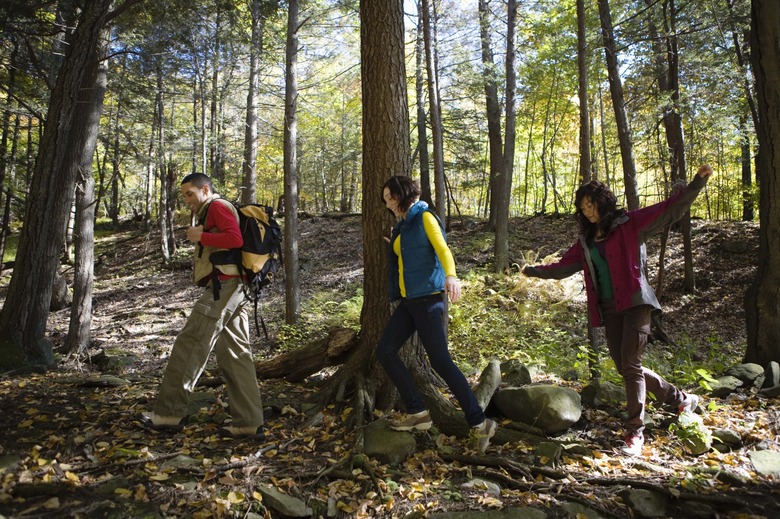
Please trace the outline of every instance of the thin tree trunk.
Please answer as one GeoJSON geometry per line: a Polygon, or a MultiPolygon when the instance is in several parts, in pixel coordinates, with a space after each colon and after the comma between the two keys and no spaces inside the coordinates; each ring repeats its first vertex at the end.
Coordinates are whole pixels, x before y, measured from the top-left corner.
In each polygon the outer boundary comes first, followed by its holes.
{"type": "Polygon", "coordinates": [[[286,294],[285,319],[287,324],[293,324],[298,321],[300,313],[300,292],[298,246],[298,181],[297,158],[297,59],[298,49],[299,9],[298,0],[290,0],[288,4],[288,13],[286,57],[284,134],[284,158],[285,218],[284,222],[285,256],[285,282],[286,294]]]}
{"type": "Polygon", "coordinates": [[[435,50],[432,34],[432,23],[429,4],[428,0],[422,0],[423,32],[425,46],[426,64],[428,84],[429,110],[433,148],[434,176],[434,183],[436,191],[435,206],[436,212],[443,222],[446,218],[446,191],[444,179],[443,138],[443,130],[439,97],[438,74],[435,64],[435,50]]]}
{"type": "Polygon", "coordinates": [[[585,0],[576,0],[577,18],[577,42],[578,88],[579,110],[579,176],[583,183],[590,181],[593,177],[591,167],[591,151],[590,118],[588,104],[587,45],[586,22],[585,0]]]}
{"type": "Polygon", "coordinates": [[[416,53],[416,65],[415,72],[417,120],[418,148],[420,168],[420,175],[421,199],[433,207],[433,201],[430,178],[430,162],[428,148],[427,121],[425,107],[425,88],[423,72],[426,53],[424,33],[425,29],[425,18],[423,12],[425,5],[424,0],[418,0],[417,4],[418,10],[418,23],[416,53]]]}
{"type": "Polygon", "coordinates": [[[509,0],[507,4],[507,36],[505,68],[506,67],[505,141],[502,163],[504,169],[501,177],[502,183],[499,190],[495,195],[496,199],[496,219],[494,257],[494,269],[496,273],[504,272],[509,266],[508,240],[509,228],[509,209],[513,176],[516,128],[515,100],[516,94],[515,50],[514,42],[517,14],[517,0],[509,0]]]}
{"type": "Polygon", "coordinates": [[[742,116],[740,122],[742,138],[740,145],[741,155],[741,177],[743,190],[742,193],[743,200],[742,221],[753,221],[755,217],[754,212],[754,196],[752,190],[752,175],[751,136],[747,127],[747,116],[742,116]]]}
{"type": "Polygon", "coordinates": [[[258,115],[259,57],[262,52],[262,22],[260,6],[261,0],[251,0],[250,4],[251,14],[251,33],[249,71],[249,85],[247,95],[247,107],[245,125],[244,154],[242,166],[243,175],[241,200],[243,204],[256,203],[256,187],[257,177],[256,166],[258,126],[258,115]]]}
{"type": "Polygon", "coordinates": [[[478,0],[478,9],[480,28],[481,50],[483,69],[483,78],[486,102],[490,164],[489,168],[490,174],[489,184],[490,188],[490,207],[489,220],[491,228],[495,229],[497,215],[498,211],[496,197],[497,193],[503,184],[503,160],[504,156],[502,143],[500,107],[498,97],[498,88],[490,34],[489,9],[489,0],[478,0]]]}
{"type": "Polygon", "coordinates": [[[639,199],[636,181],[636,173],[633,155],[633,147],[626,113],[622,82],[620,74],[610,8],[608,0],[598,0],[598,4],[602,30],[602,35],[606,58],[612,103],[615,116],[623,169],[623,175],[627,207],[631,210],[639,208],[639,199]]]}
{"type": "Polygon", "coordinates": [[[157,62],[157,89],[155,101],[154,126],[156,130],[154,147],[155,167],[160,183],[160,193],[158,213],[158,223],[161,239],[161,250],[164,262],[169,262],[172,257],[172,247],[176,245],[170,243],[169,227],[172,223],[168,218],[168,207],[171,194],[168,188],[165,148],[165,125],[163,91],[163,71],[160,63],[157,62]]]}

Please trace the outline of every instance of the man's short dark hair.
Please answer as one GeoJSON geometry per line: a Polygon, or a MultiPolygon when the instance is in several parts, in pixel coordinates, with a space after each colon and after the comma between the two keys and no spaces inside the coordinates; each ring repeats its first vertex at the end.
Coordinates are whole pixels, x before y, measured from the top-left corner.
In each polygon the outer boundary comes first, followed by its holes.
{"type": "Polygon", "coordinates": [[[191,173],[186,176],[182,179],[181,184],[190,183],[194,186],[198,188],[202,188],[203,186],[208,185],[212,193],[216,193],[215,192],[214,186],[210,177],[202,173],[191,173]]]}

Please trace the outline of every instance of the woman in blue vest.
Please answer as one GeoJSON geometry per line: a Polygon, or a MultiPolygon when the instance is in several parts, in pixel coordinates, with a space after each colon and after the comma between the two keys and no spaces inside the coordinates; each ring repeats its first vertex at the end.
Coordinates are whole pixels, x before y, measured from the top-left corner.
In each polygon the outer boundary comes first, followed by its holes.
{"type": "Polygon", "coordinates": [[[408,369],[399,357],[398,352],[416,330],[433,368],[447,384],[463,410],[467,422],[477,436],[479,451],[484,453],[498,425],[486,417],[476,399],[466,378],[450,358],[445,327],[446,312],[444,293],[455,303],[460,299],[461,291],[452,254],[447,245],[441,222],[424,201],[418,201],[420,189],[412,179],[406,176],[393,176],[383,185],[382,200],[386,207],[398,220],[389,238],[387,268],[389,301],[400,301],[384,330],[377,347],[377,358],[398,390],[406,408],[407,415],[390,423],[392,429],[401,431],[426,430],[431,427],[432,421],[408,369]]]}

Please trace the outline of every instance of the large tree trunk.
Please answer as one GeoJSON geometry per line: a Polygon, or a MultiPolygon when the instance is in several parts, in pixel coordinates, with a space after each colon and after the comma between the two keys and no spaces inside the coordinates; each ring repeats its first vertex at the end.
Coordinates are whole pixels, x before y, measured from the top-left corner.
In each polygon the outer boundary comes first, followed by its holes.
{"type": "MultiPolygon", "coordinates": [[[[384,240],[392,224],[389,214],[378,200],[383,182],[392,175],[409,175],[411,171],[411,160],[404,49],[404,14],[401,0],[360,0],[361,33],[361,52],[363,157],[362,180],[364,194],[362,198],[363,232],[364,295],[361,316],[360,343],[348,360],[328,382],[322,393],[324,399],[341,398],[349,391],[353,400],[352,424],[359,426],[374,407],[381,407],[392,401],[394,390],[375,358],[375,348],[389,315],[386,281],[386,244],[384,240]]],[[[357,450],[362,448],[362,429],[358,427],[357,450]]]]}
{"type": "Polygon", "coordinates": [[[51,296],[51,287],[59,259],[59,253],[65,232],[64,225],[72,204],[74,190],[84,148],[90,134],[97,131],[94,121],[80,116],[84,109],[81,103],[85,91],[94,85],[88,81],[88,68],[96,62],[101,32],[106,23],[112,0],[95,0],[85,3],[52,94],[27,202],[26,218],[20,238],[16,264],[0,319],[0,367],[15,367],[33,363],[53,364],[51,344],[44,337],[51,296]]]}
{"type": "Polygon", "coordinates": [[[288,16],[286,54],[284,131],[284,158],[283,156],[285,212],[284,226],[285,256],[284,260],[286,297],[285,316],[286,323],[292,324],[298,321],[300,313],[300,295],[298,241],[298,187],[297,164],[297,64],[298,42],[298,0],[290,0],[288,4],[288,16]]]}
{"type": "Polygon", "coordinates": [[[610,8],[607,0],[598,0],[598,5],[602,31],[602,35],[606,58],[612,103],[615,116],[622,162],[624,183],[627,207],[631,210],[639,208],[639,199],[636,181],[636,173],[633,155],[633,148],[625,105],[622,83],[617,56],[617,48],[615,40],[610,8]]]}
{"type": "Polygon", "coordinates": [[[759,210],[760,225],[759,236],[759,257],[756,278],[746,294],[745,310],[746,308],[748,342],[745,360],[763,365],[771,361],[780,361],[780,214],[778,202],[780,198],[780,19],[777,15],[777,2],[772,0],[752,0],[751,55],[756,84],[758,115],[760,122],[756,127],[759,146],[757,165],[760,189],[759,210]]]}

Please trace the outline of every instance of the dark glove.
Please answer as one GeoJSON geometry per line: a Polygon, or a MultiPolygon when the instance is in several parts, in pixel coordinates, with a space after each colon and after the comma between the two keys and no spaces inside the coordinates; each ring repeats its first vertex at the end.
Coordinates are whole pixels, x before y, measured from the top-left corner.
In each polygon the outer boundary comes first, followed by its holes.
{"type": "Polygon", "coordinates": [[[523,269],[522,271],[525,276],[534,277],[539,277],[538,274],[538,270],[535,266],[526,265],[523,269]]]}

